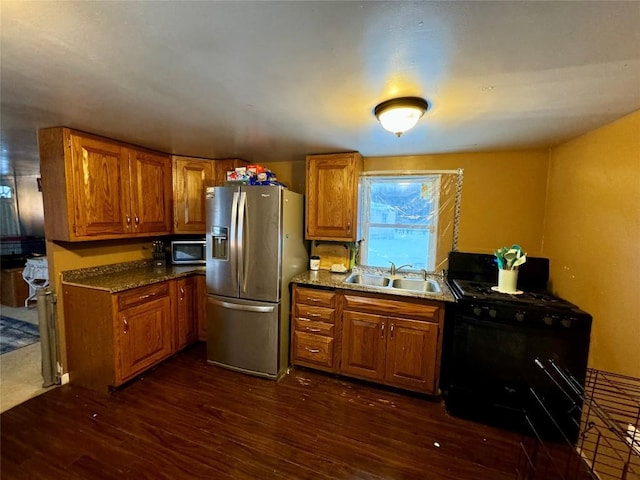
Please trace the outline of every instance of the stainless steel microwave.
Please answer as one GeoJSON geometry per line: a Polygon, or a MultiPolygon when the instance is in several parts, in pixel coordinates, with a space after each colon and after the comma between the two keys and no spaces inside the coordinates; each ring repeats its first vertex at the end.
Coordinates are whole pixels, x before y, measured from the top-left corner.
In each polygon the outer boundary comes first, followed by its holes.
{"type": "Polygon", "coordinates": [[[171,241],[171,264],[199,264],[204,265],[206,262],[206,241],[204,240],[177,240],[171,241]]]}

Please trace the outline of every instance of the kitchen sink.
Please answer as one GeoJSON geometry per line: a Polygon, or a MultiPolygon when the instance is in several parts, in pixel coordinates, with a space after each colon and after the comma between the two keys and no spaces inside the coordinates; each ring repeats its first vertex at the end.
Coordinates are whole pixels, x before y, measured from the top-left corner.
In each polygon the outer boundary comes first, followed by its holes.
{"type": "Polygon", "coordinates": [[[363,285],[371,287],[378,287],[385,290],[406,290],[418,292],[426,292],[439,293],[441,290],[437,282],[433,280],[427,280],[408,278],[392,278],[382,275],[353,273],[343,281],[346,283],[358,285],[363,285]]]}
{"type": "Polygon", "coordinates": [[[381,287],[386,287],[389,285],[390,279],[384,276],[367,274],[352,274],[344,281],[347,283],[362,285],[381,287]]]}
{"type": "Polygon", "coordinates": [[[400,278],[398,279],[394,279],[392,283],[392,288],[399,289],[423,292],[432,292],[437,293],[441,291],[436,281],[430,280],[412,279],[404,278],[400,278]]]}

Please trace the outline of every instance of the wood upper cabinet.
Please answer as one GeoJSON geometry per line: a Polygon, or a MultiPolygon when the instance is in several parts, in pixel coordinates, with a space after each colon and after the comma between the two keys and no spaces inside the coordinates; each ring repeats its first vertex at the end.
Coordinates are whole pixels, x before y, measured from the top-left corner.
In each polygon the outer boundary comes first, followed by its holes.
{"type": "Polygon", "coordinates": [[[358,176],[362,169],[362,159],[359,153],[355,152],[335,154],[311,155],[306,158],[306,239],[342,241],[355,241],[357,233],[358,176]]]}
{"type": "Polygon", "coordinates": [[[440,363],[441,338],[440,334],[443,317],[443,308],[437,304],[423,304],[360,294],[345,293],[343,297],[343,325],[341,373],[381,382],[391,385],[432,394],[437,393],[437,382],[440,363]]]}
{"type": "Polygon", "coordinates": [[[187,157],[173,156],[173,196],[174,216],[173,233],[204,234],[206,230],[205,197],[205,187],[214,185],[214,161],[210,160],[187,157]]]}
{"type": "Polygon", "coordinates": [[[130,181],[130,192],[132,223],[132,233],[136,234],[141,233],[166,234],[171,233],[172,176],[170,159],[167,155],[163,155],[131,148],[127,148],[131,180],[130,181]]]}
{"type": "Polygon", "coordinates": [[[167,234],[171,233],[171,165],[169,156],[144,150],[104,138],[65,128],[50,128],[39,131],[40,165],[43,189],[45,236],[51,240],[74,241],[93,240],[167,234]]]}
{"type": "Polygon", "coordinates": [[[199,304],[198,277],[205,278],[201,276],[189,276],[175,281],[176,291],[175,295],[177,308],[176,317],[176,350],[179,350],[192,343],[198,340],[199,312],[200,314],[199,304]]]}
{"type": "Polygon", "coordinates": [[[238,167],[249,165],[250,163],[244,160],[237,158],[231,158],[229,159],[216,159],[214,165],[215,170],[214,179],[214,185],[219,186],[223,186],[226,180],[226,175],[227,171],[232,170],[238,167]]]}

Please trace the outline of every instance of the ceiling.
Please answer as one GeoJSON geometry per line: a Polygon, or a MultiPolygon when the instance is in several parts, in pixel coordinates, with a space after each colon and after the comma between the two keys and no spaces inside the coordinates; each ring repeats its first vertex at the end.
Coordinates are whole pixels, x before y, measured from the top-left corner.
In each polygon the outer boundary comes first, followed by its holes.
{"type": "Polygon", "coordinates": [[[211,158],[239,157],[257,163],[304,159],[305,154],[359,150],[365,157],[550,147],[640,109],[640,2],[447,1],[443,2],[312,1],[88,2],[17,2],[1,0],[1,39],[0,174],[38,175],[37,129],[63,125],[170,153],[211,158]],[[371,112],[378,102],[399,96],[423,96],[431,106],[416,128],[398,138],[382,129],[371,112]]]}

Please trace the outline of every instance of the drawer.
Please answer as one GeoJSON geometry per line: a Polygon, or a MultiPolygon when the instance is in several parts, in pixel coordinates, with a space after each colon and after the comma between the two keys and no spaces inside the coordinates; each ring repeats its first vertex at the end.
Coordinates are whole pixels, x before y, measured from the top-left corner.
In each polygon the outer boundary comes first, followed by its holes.
{"type": "Polygon", "coordinates": [[[345,294],[343,297],[343,308],[346,310],[371,313],[379,315],[414,319],[439,323],[441,308],[432,304],[409,302],[388,299],[379,297],[351,294],[345,294]]]}
{"type": "Polygon", "coordinates": [[[335,324],[335,310],[333,309],[311,305],[296,303],[294,309],[294,316],[298,318],[311,320],[314,321],[320,321],[335,324]]]}
{"type": "Polygon", "coordinates": [[[118,294],[118,306],[119,310],[125,309],[160,298],[164,297],[169,295],[169,284],[168,280],[163,282],[151,285],[137,288],[118,294]]]}
{"type": "Polygon", "coordinates": [[[304,304],[335,308],[335,301],[336,293],[332,291],[300,287],[296,287],[295,292],[295,302],[304,304]]]}
{"type": "Polygon", "coordinates": [[[297,359],[314,363],[331,368],[333,365],[333,344],[334,340],[332,338],[309,334],[301,332],[295,332],[294,341],[294,361],[297,359]]]}
{"type": "Polygon", "coordinates": [[[332,337],[334,336],[334,326],[333,324],[309,320],[302,318],[295,318],[295,332],[303,332],[311,334],[327,336],[332,337]]]}

